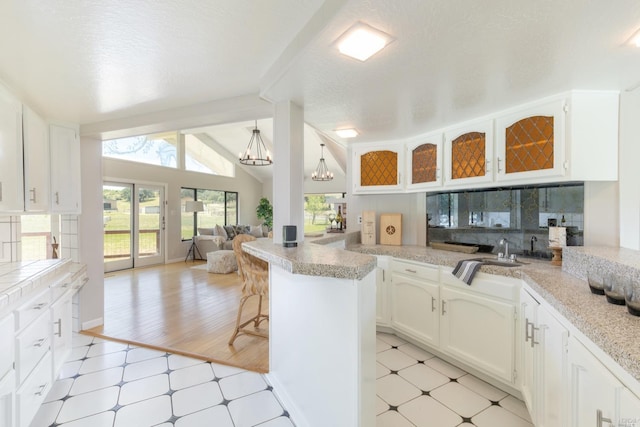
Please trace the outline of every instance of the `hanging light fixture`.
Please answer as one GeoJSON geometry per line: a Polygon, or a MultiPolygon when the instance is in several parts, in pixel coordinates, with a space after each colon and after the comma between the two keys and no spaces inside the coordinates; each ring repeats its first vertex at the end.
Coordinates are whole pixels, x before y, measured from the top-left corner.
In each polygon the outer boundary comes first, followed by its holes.
{"type": "Polygon", "coordinates": [[[265,145],[260,135],[260,131],[257,127],[257,120],[256,120],[252,135],[245,153],[239,152],[239,162],[242,164],[252,166],[260,166],[271,165],[273,161],[270,154],[265,145]]]}
{"type": "Polygon", "coordinates": [[[319,161],[318,165],[316,169],[312,174],[312,180],[317,181],[328,181],[332,180],[334,176],[332,172],[329,171],[327,166],[323,155],[323,151],[325,144],[321,142],[321,157],[319,161]]]}

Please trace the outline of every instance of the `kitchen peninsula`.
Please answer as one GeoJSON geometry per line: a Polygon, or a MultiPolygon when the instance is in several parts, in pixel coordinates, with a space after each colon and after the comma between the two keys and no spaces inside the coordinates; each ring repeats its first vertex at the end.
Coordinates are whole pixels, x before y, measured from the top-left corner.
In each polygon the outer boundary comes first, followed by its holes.
{"type": "MultiPolygon", "coordinates": [[[[479,366],[479,373],[494,384],[523,395],[535,422],[545,423],[539,417],[555,417],[555,425],[584,425],[598,414],[619,420],[640,414],[640,347],[636,338],[640,325],[640,318],[629,315],[624,307],[609,305],[603,297],[591,294],[584,278],[579,274],[594,263],[605,270],[614,259],[598,258],[599,249],[567,247],[564,267],[551,266],[549,262],[526,260],[527,264],[517,267],[483,266],[471,286],[464,285],[449,273],[458,261],[473,256],[416,246],[365,246],[357,243],[356,232],[344,236],[331,236],[304,243],[293,251],[271,244],[253,242],[245,246],[251,253],[271,263],[272,309],[271,378],[289,406],[308,416],[301,425],[374,425],[372,419],[366,420],[374,412],[371,394],[375,392],[371,368],[375,350],[370,342],[375,332],[375,290],[380,266],[375,267],[372,255],[399,263],[410,263],[437,275],[441,301],[449,303],[445,296],[455,292],[480,292],[487,282],[487,289],[502,292],[495,298],[511,303],[511,342],[514,371],[513,377],[494,375],[489,364],[479,366]],[[323,387],[338,378],[345,391],[338,396],[323,387]],[[335,405],[351,418],[343,424],[338,411],[328,412],[335,405]],[[346,251],[321,245],[335,245],[344,238],[346,251]],[[304,395],[304,384],[319,383],[304,395]],[[324,393],[324,401],[313,403],[320,393],[324,393]],[[545,359],[542,368],[533,362],[545,359]],[[592,393],[595,388],[601,389],[602,393],[592,393]]],[[[626,273],[637,276],[640,270],[627,262],[630,254],[618,254],[626,273]]],[[[434,347],[401,331],[392,331],[429,350],[434,347]]],[[[455,362],[455,352],[445,348],[442,352],[455,362]]],[[[473,369],[472,358],[459,363],[473,369]]],[[[429,312],[438,305],[430,303],[422,311],[429,312]]],[[[386,277],[395,277],[397,270],[391,268],[386,277]]],[[[446,305],[446,311],[455,309],[446,305]]]]}

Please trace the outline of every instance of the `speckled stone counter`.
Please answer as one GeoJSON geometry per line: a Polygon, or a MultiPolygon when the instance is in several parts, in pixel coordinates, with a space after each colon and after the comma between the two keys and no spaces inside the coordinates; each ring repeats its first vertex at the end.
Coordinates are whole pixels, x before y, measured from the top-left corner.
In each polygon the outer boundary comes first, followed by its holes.
{"type": "Polygon", "coordinates": [[[279,266],[289,273],[312,276],[328,277],[360,280],[376,267],[376,258],[367,255],[335,248],[327,247],[313,243],[300,243],[298,247],[286,248],[279,244],[274,244],[270,238],[243,243],[243,249],[247,252],[268,262],[279,266]]]}
{"type": "MultiPolygon", "coordinates": [[[[593,265],[607,269],[622,269],[640,267],[640,252],[609,248],[572,247],[565,252],[563,267],[553,266],[547,261],[524,259],[529,264],[517,267],[482,266],[480,271],[491,274],[520,278],[533,290],[622,367],[640,382],[640,318],[629,314],[625,306],[618,306],[607,303],[605,297],[591,293],[586,281],[586,265],[593,265]],[[571,270],[571,274],[563,269],[571,270]]],[[[479,257],[483,254],[465,254],[415,246],[377,246],[349,245],[348,250],[373,255],[384,255],[396,258],[452,267],[460,260],[479,257]]]]}

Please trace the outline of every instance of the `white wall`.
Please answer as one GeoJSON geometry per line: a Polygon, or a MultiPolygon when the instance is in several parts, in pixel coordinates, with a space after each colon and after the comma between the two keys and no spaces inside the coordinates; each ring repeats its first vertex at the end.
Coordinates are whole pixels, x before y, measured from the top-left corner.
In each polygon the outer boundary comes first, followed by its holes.
{"type": "Polygon", "coordinates": [[[103,178],[111,180],[120,180],[124,182],[150,182],[168,185],[168,192],[165,196],[168,203],[167,208],[167,257],[169,261],[184,259],[191,242],[181,242],[181,214],[180,191],[181,187],[197,188],[238,192],[239,201],[238,214],[238,224],[245,224],[256,225],[262,222],[256,216],[256,208],[263,193],[263,184],[239,168],[236,168],[236,177],[224,177],[185,171],[177,169],[161,167],[105,158],[102,163],[103,167],[103,178]]]}
{"type": "Polygon", "coordinates": [[[640,181],[640,89],[633,92],[622,92],[620,99],[620,115],[619,176],[620,180],[619,188],[620,246],[631,249],[640,250],[640,189],[639,185],[640,181]]]}

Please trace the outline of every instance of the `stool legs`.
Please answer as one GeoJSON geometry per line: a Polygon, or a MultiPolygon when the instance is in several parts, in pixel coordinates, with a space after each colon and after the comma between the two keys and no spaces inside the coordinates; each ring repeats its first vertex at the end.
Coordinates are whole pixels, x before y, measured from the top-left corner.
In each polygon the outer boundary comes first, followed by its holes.
{"type": "Polygon", "coordinates": [[[253,296],[258,296],[259,300],[258,305],[258,313],[253,317],[241,323],[242,310],[246,302],[252,295],[248,295],[241,298],[234,332],[228,344],[232,346],[238,335],[243,334],[251,335],[268,338],[268,333],[261,332],[256,330],[246,329],[244,328],[250,323],[254,322],[254,328],[257,329],[263,320],[268,320],[269,316],[261,313],[263,295],[253,295],[253,296]]]}

